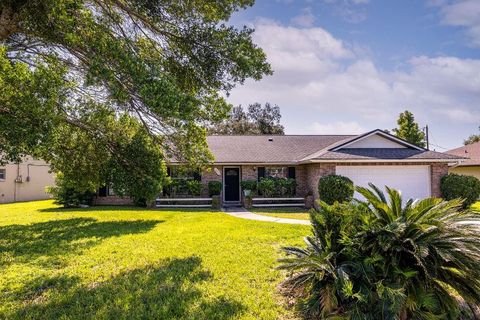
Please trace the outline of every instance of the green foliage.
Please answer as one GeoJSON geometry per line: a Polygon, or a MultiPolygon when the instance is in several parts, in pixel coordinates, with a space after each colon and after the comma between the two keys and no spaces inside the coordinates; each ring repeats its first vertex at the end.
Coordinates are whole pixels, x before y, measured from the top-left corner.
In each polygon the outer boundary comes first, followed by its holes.
{"type": "Polygon", "coordinates": [[[265,197],[290,197],[295,195],[296,187],[296,183],[295,179],[285,178],[261,178],[257,185],[259,192],[265,197]]]}
{"type": "Polygon", "coordinates": [[[166,186],[169,196],[174,197],[179,197],[198,196],[201,194],[202,186],[201,182],[196,180],[185,178],[179,178],[177,179],[172,179],[168,185],[166,186]]]}
{"type": "Polygon", "coordinates": [[[320,199],[330,205],[336,202],[346,202],[351,201],[354,193],[354,187],[353,183],[349,178],[339,175],[330,175],[319,178],[318,187],[319,195],[320,199]]]}
{"type": "Polygon", "coordinates": [[[329,205],[320,201],[320,210],[310,212],[314,235],[305,238],[306,247],[284,247],[287,257],[281,260],[280,268],[289,271],[289,276],[282,285],[298,298],[298,307],[310,318],[375,319],[457,319],[461,316],[466,319],[472,319],[473,315],[468,305],[478,305],[480,301],[480,235],[478,231],[480,216],[476,213],[461,210],[461,200],[446,201],[430,198],[415,202],[410,199],[404,203],[398,191],[387,188],[388,197],[372,184],[369,189],[357,186],[357,190],[367,201],[329,205]]]}
{"type": "MultiPolygon", "coordinates": [[[[464,145],[467,145],[475,143],[480,142],[480,135],[478,134],[473,134],[468,137],[468,138],[464,140],[464,145]]],[[[479,128],[480,130],[480,127],[479,128]]]]}
{"type": "Polygon", "coordinates": [[[244,180],[242,181],[241,182],[241,186],[242,190],[249,190],[253,193],[257,191],[257,181],[255,180],[244,180]]]}
{"type": "Polygon", "coordinates": [[[405,140],[420,147],[426,147],[425,138],[425,134],[419,129],[419,125],[415,122],[414,115],[409,111],[407,110],[400,114],[398,120],[397,119],[398,128],[395,128],[392,130],[396,136],[405,140]]]}
{"type": "MultiPolygon", "coordinates": [[[[164,155],[173,156],[194,166],[203,166],[213,159],[206,142],[206,125],[220,121],[226,117],[231,107],[224,97],[233,87],[249,78],[258,80],[271,71],[264,52],[252,42],[252,28],[237,29],[227,22],[231,14],[253,4],[252,0],[145,1],[141,0],[123,1],[50,0],[40,1],[19,1],[7,0],[0,3],[0,152],[5,160],[15,160],[26,154],[48,159],[52,165],[61,169],[70,158],[90,160],[91,164],[84,163],[77,175],[81,188],[98,184],[104,173],[99,170],[96,160],[111,159],[118,164],[132,161],[116,151],[125,149],[122,133],[114,124],[121,117],[133,117],[139,122],[164,155]],[[72,149],[60,150],[66,143],[61,139],[73,144],[72,149]],[[80,145],[85,147],[87,156],[72,154],[84,152],[80,145]]],[[[161,175],[157,166],[142,166],[133,174],[147,184],[161,175]]],[[[134,144],[147,142],[143,149],[152,150],[151,141],[140,137],[134,144]]],[[[150,190],[144,190],[150,198],[159,183],[157,179],[150,190]]],[[[123,176],[119,184],[126,184],[127,177],[123,176]]],[[[134,187],[127,191],[135,196],[134,187]]],[[[123,185],[120,191],[129,189],[123,185]]]]}
{"type": "Polygon", "coordinates": [[[62,205],[65,207],[77,207],[81,205],[91,205],[93,201],[95,194],[94,190],[86,191],[77,191],[74,183],[65,179],[62,173],[58,173],[55,178],[55,186],[51,186],[47,187],[47,192],[55,199],[55,203],[62,205]]]}
{"type": "Polygon", "coordinates": [[[281,116],[279,106],[271,106],[271,104],[267,102],[263,108],[258,102],[248,106],[248,112],[245,112],[241,105],[233,108],[228,118],[219,123],[217,123],[209,128],[209,133],[214,134],[229,134],[227,135],[240,134],[244,135],[247,134],[284,134],[284,128],[280,123],[281,116]]]}
{"type": "Polygon", "coordinates": [[[460,175],[451,173],[446,175],[441,178],[441,183],[440,187],[442,195],[446,200],[450,200],[458,198],[464,200],[463,204],[464,208],[468,208],[479,199],[480,195],[480,181],[476,177],[470,176],[460,175]]]}
{"type": "Polygon", "coordinates": [[[258,187],[259,192],[265,197],[272,197],[275,195],[276,189],[276,184],[274,179],[268,178],[261,178],[257,185],[258,187]]]}
{"type": "Polygon", "coordinates": [[[218,181],[209,181],[208,184],[208,189],[209,195],[210,197],[218,195],[220,195],[222,190],[222,182],[218,181]]]}

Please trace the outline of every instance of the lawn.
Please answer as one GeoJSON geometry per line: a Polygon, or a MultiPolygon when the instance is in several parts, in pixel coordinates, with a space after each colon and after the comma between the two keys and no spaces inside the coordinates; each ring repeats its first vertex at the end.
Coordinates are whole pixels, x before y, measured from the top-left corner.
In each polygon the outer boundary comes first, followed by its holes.
{"type": "Polygon", "coordinates": [[[0,319],[291,319],[296,316],[285,307],[285,302],[276,288],[283,275],[274,268],[282,245],[300,244],[303,236],[310,232],[308,226],[279,224],[238,219],[219,212],[199,211],[168,211],[113,207],[78,209],[59,209],[49,201],[0,205],[0,319]]]}
{"type": "Polygon", "coordinates": [[[309,220],[309,216],[308,209],[295,207],[283,207],[279,208],[252,208],[248,210],[261,215],[281,218],[299,219],[302,220],[309,220]]]}
{"type": "Polygon", "coordinates": [[[471,208],[476,211],[480,211],[480,201],[478,201],[472,205],[471,208]]]}

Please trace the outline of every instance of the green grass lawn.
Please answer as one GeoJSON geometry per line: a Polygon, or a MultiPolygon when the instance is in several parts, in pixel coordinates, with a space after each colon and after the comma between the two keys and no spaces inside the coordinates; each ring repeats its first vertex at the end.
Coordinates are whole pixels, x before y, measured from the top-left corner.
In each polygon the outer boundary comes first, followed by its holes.
{"type": "Polygon", "coordinates": [[[49,201],[0,205],[0,319],[291,319],[296,316],[286,306],[276,287],[284,276],[274,268],[282,245],[300,244],[303,236],[309,233],[309,226],[279,224],[238,219],[219,212],[199,211],[168,211],[113,207],[102,207],[83,209],[59,209],[49,201]]]}
{"type": "Polygon", "coordinates": [[[309,220],[309,216],[308,209],[303,208],[291,207],[280,207],[278,208],[253,208],[249,209],[249,211],[262,215],[281,218],[285,218],[305,220],[309,220]]]}
{"type": "Polygon", "coordinates": [[[480,201],[478,201],[472,205],[471,208],[476,211],[480,211],[480,201]]]}

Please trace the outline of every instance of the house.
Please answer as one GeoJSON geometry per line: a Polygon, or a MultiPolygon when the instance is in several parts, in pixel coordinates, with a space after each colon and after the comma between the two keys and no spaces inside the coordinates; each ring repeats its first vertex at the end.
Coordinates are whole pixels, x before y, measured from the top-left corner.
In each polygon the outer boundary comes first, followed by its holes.
{"type": "Polygon", "coordinates": [[[55,184],[54,174],[49,172],[50,167],[47,163],[41,160],[37,160],[27,156],[21,163],[9,163],[4,166],[0,166],[0,204],[14,202],[49,199],[50,195],[46,193],[45,188],[55,184]]]}
{"type": "Polygon", "coordinates": [[[457,156],[468,158],[460,163],[452,166],[449,168],[449,172],[457,174],[474,176],[480,180],[480,142],[467,145],[454,149],[447,151],[446,153],[457,156]]]}
{"type": "MultiPolygon", "coordinates": [[[[380,187],[389,186],[400,190],[406,198],[440,197],[440,178],[448,172],[448,166],[459,162],[462,157],[428,150],[409,143],[381,130],[377,129],[360,135],[277,135],[271,136],[261,135],[227,136],[217,135],[208,137],[207,141],[215,160],[211,167],[196,178],[201,181],[203,186],[202,196],[208,196],[206,187],[209,181],[221,181],[223,185],[222,200],[224,204],[239,204],[241,200],[240,182],[244,180],[258,180],[263,177],[292,178],[296,180],[296,197],[304,197],[310,194],[318,198],[317,184],[320,178],[326,175],[337,174],[349,177],[355,185],[366,186],[371,182],[380,187]]],[[[182,164],[174,161],[169,164],[171,168],[182,164]]]]}

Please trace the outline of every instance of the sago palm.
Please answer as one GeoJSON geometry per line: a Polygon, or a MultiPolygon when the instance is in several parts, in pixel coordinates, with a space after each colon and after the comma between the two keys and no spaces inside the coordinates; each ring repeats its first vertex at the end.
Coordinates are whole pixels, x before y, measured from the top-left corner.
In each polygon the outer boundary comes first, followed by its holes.
{"type": "Polygon", "coordinates": [[[376,186],[370,185],[370,189],[357,187],[357,191],[366,199],[355,204],[329,206],[321,203],[319,211],[311,214],[315,236],[306,238],[307,248],[285,247],[288,257],[281,260],[281,267],[291,272],[284,285],[298,295],[305,312],[309,317],[318,318],[340,317],[350,319],[458,319],[462,312],[472,319],[475,312],[465,310],[465,306],[480,306],[480,218],[478,214],[461,210],[461,200],[444,201],[432,198],[417,201],[409,200],[404,203],[398,191],[387,188],[387,197],[376,186]]]}

